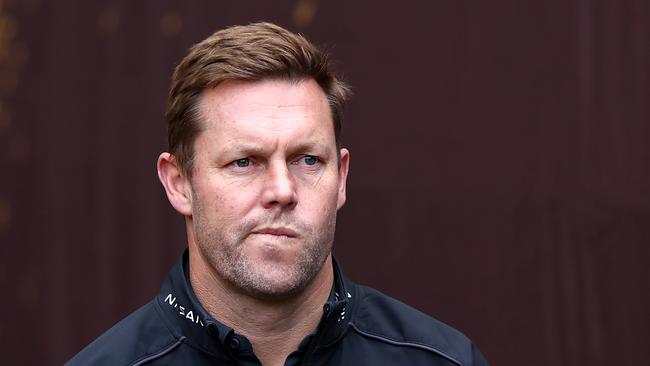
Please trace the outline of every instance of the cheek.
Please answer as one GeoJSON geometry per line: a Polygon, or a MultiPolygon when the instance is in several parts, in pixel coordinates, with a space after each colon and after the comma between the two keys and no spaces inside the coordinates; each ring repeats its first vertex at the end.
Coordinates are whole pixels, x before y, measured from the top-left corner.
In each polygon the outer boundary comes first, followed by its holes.
{"type": "Polygon", "coordinates": [[[223,222],[228,221],[226,222],[241,220],[245,210],[243,206],[243,202],[237,200],[229,199],[218,199],[213,206],[213,213],[216,219],[223,222]]]}
{"type": "Polygon", "coordinates": [[[202,186],[198,197],[201,201],[204,207],[209,209],[214,213],[218,213],[221,215],[227,215],[234,212],[241,211],[244,206],[249,205],[252,198],[252,187],[219,184],[218,182],[211,180],[202,186]]]}
{"type": "Polygon", "coordinates": [[[310,192],[310,197],[303,198],[303,202],[305,203],[305,211],[316,216],[315,220],[325,221],[332,212],[336,210],[338,193],[337,189],[329,189],[327,190],[322,190],[314,192],[310,192]]]}
{"type": "Polygon", "coordinates": [[[246,192],[241,192],[241,194],[225,194],[216,199],[213,207],[215,212],[219,219],[228,222],[234,222],[239,223],[243,220],[249,218],[250,213],[255,210],[255,208],[258,204],[257,199],[251,194],[246,194],[246,192]]]}

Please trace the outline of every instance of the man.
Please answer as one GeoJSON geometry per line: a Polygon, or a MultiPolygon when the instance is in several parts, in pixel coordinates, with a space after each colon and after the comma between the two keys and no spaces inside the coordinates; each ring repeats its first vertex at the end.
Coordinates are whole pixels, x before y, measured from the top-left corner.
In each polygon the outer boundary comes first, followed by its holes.
{"type": "Polygon", "coordinates": [[[171,205],[185,217],[189,247],[163,285],[159,296],[112,328],[71,360],[69,365],[466,365],[487,365],[479,351],[461,333],[377,291],[355,284],[346,278],[331,254],[337,211],[345,204],[350,152],[340,146],[342,107],[350,91],[333,73],[325,56],[304,38],[267,22],[223,29],[193,47],[174,72],[166,116],[170,151],[161,154],[156,168],[171,205]]]}

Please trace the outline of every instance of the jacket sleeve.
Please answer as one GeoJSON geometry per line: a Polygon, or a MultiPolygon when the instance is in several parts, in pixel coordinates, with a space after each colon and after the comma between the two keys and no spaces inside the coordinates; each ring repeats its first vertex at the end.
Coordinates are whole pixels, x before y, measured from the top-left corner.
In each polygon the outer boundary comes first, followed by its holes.
{"type": "Polygon", "coordinates": [[[472,345],[472,357],[473,363],[472,361],[472,366],[489,366],[485,358],[477,347],[473,344],[472,345]]]}

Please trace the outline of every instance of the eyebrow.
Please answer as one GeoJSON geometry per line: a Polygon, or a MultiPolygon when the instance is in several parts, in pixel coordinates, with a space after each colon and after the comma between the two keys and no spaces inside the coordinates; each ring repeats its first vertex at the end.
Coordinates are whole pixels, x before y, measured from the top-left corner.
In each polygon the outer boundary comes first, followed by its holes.
{"type": "MultiPolygon", "coordinates": [[[[221,154],[230,154],[257,155],[264,155],[269,149],[264,145],[251,144],[245,142],[243,143],[234,143],[228,144],[221,149],[221,154]]],[[[305,142],[289,147],[288,151],[291,154],[298,152],[310,152],[315,151],[321,153],[327,153],[328,151],[326,145],[316,142],[305,142]]]]}

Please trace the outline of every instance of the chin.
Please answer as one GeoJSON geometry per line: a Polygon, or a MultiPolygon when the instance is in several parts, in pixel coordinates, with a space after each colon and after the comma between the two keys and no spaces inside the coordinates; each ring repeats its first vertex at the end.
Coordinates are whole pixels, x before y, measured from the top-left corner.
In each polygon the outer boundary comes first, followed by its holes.
{"type": "Polygon", "coordinates": [[[239,279],[235,279],[235,285],[251,296],[263,300],[282,300],[290,298],[302,292],[314,278],[316,273],[311,273],[311,271],[306,271],[296,260],[294,255],[286,255],[287,253],[274,253],[269,257],[267,252],[263,257],[256,260],[250,260],[247,273],[240,273],[239,279]]]}
{"type": "Polygon", "coordinates": [[[223,246],[218,250],[214,250],[215,246],[210,246],[210,250],[203,246],[204,252],[210,264],[221,279],[227,282],[234,291],[265,301],[279,301],[289,299],[303,292],[320,272],[332,246],[321,247],[301,239],[292,238],[280,240],[266,240],[262,237],[258,236],[243,241],[239,246],[223,246]]]}
{"type": "Polygon", "coordinates": [[[253,244],[249,250],[248,258],[251,263],[256,266],[259,265],[263,266],[268,265],[288,267],[297,266],[302,245],[293,241],[280,243],[271,241],[265,241],[253,244]]]}
{"type": "Polygon", "coordinates": [[[293,278],[269,276],[267,274],[261,276],[260,280],[252,286],[246,286],[243,290],[248,293],[249,296],[262,300],[272,300],[276,301],[289,299],[301,293],[307,286],[309,282],[304,283],[293,278]]]}

